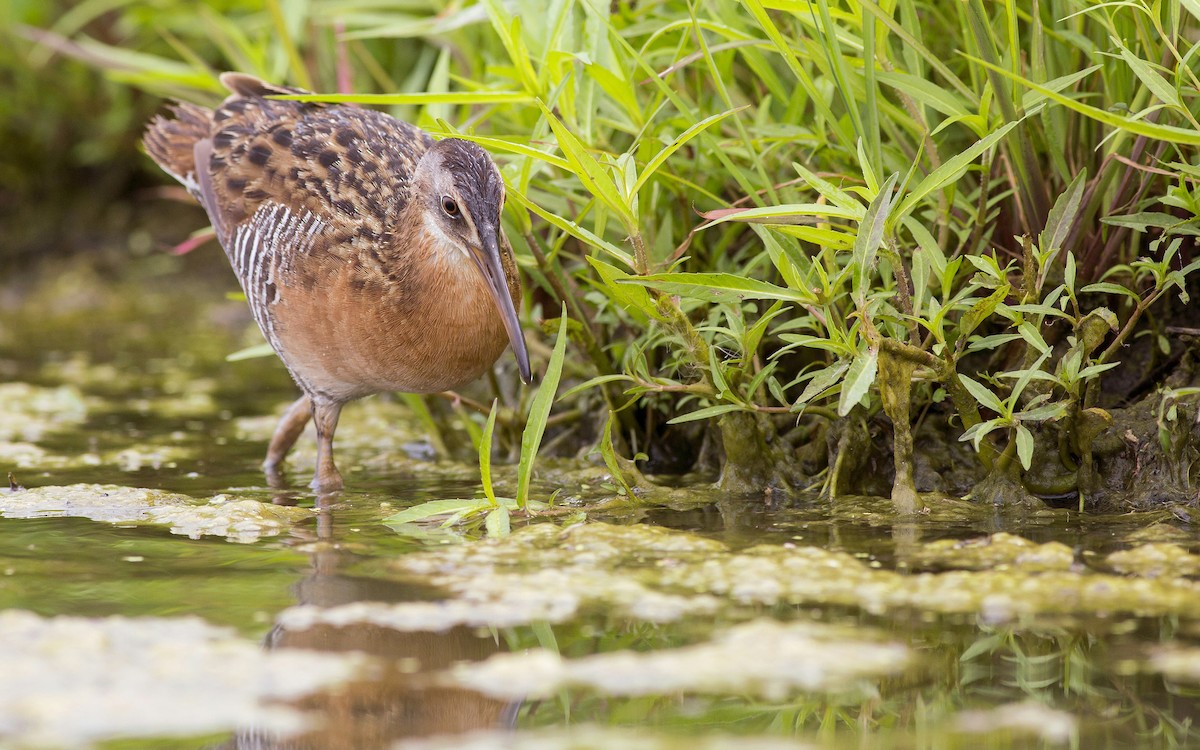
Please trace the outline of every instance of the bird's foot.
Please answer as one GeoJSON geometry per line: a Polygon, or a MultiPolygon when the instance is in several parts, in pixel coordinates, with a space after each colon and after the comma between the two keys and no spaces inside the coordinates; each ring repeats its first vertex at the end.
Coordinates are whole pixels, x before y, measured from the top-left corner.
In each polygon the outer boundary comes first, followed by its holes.
{"type": "Polygon", "coordinates": [[[322,467],[315,475],[310,485],[313,490],[320,494],[326,494],[341,491],[344,486],[343,480],[337,469],[332,467],[322,467]]]}

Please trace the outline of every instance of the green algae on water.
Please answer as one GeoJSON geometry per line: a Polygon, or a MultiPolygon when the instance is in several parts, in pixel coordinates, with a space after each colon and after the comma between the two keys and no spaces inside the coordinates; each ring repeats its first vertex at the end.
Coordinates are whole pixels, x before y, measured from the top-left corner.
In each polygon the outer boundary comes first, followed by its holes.
{"type": "Polygon", "coordinates": [[[260,644],[237,636],[232,629],[211,625],[197,618],[42,617],[26,611],[8,610],[0,613],[0,736],[17,746],[82,747],[113,737],[188,737],[247,726],[284,736],[302,731],[311,723],[302,712],[282,704],[354,678],[367,662],[359,656],[284,649],[264,651],[260,644]]]}
{"type": "Polygon", "coordinates": [[[233,541],[250,542],[262,537],[279,534],[295,523],[310,517],[313,511],[303,508],[270,504],[247,499],[239,500],[221,494],[204,502],[183,495],[156,490],[108,485],[77,485],[40,487],[0,495],[0,516],[9,518],[79,517],[116,524],[149,524],[167,526],[173,533],[195,538],[206,535],[223,536],[233,541]]]}
{"type": "Polygon", "coordinates": [[[782,623],[771,620],[754,620],[718,633],[711,641],[676,648],[645,652],[622,650],[567,660],[548,649],[495,655],[483,662],[461,665],[452,672],[452,682],[500,699],[547,698],[568,687],[594,690],[606,696],[629,696],[686,693],[755,695],[769,701],[780,701],[798,692],[829,692],[873,696],[877,679],[901,672],[913,658],[905,645],[872,640],[873,634],[808,623],[782,623]]]}

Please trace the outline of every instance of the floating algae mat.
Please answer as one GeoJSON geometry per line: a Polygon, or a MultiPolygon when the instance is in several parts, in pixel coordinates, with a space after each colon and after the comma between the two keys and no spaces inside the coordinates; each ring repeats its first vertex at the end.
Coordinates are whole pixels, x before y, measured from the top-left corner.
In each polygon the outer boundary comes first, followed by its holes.
{"type": "MultiPolygon", "coordinates": [[[[337,434],[349,491],[320,502],[305,489],[314,457],[311,435],[300,440],[289,478],[270,484],[258,468],[276,417],[295,394],[285,372],[271,358],[227,363],[224,355],[255,343],[253,325],[239,304],[223,301],[228,279],[145,278],[135,294],[78,270],[5,299],[0,339],[0,478],[12,471],[14,487],[0,492],[0,747],[677,749],[1065,747],[1186,747],[1200,740],[1200,549],[1191,523],[1169,513],[1100,517],[1049,509],[1008,517],[954,498],[926,498],[920,516],[898,517],[887,498],[738,498],[695,485],[649,492],[642,505],[616,504],[602,465],[556,460],[542,464],[535,495],[559,490],[556,507],[499,538],[481,538],[478,530],[386,522],[400,510],[422,502],[479,495],[478,466],[441,457],[415,413],[399,400],[375,399],[349,405],[337,434]],[[87,299],[90,309],[58,312],[49,299],[87,299]]],[[[511,482],[511,467],[494,467],[501,488],[511,482]]]]}

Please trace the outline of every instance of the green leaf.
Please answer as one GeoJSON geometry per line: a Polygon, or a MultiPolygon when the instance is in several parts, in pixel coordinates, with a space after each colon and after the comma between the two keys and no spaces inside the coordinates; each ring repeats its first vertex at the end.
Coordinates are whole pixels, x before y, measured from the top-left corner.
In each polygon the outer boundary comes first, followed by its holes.
{"type": "Polygon", "coordinates": [[[240,361],[255,358],[271,356],[276,353],[269,343],[263,343],[236,351],[226,356],[226,361],[231,362],[240,361]]]}
{"type": "Polygon", "coordinates": [[[745,299],[768,299],[798,302],[815,302],[816,298],[802,289],[789,289],[747,277],[724,273],[665,273],[620,279],[620,283],[650,286],[666,293],[713,302],[733,302],[745,299]]]}
{"type": "MultiPolygon", "coordinates": [[[[1105,217],[1100,220],[1106,224],[1128,227],[1139,232],[1146,232],[1150,227],[1168,230],[1176,230],[1194,223],[1195,219],[1189,220],[1181,219],[1174,215],[1162,212],[1140,212],[1135,214],[1105,217]]],[[[1195,227],[1187,227],[1194,232],[1195,227]]]]}
{"type": "Polygon", "coordinates": [[[897,216],[903,217],[909,214],[916,205],[928,195],[957,180],[978,157],[997,143],[1011,130],[1019,124],[1022,120],[1015,120],[1004,125],[978,141],[967,149],[945,161],[940,166],[925,177],[908,195],[901,203],[896,212],[897,216]]]}
{"type": "Polygon", "coordinates": [[[507,507],[500,505],[491,510],[486,516],[485,521],[485,526],[488,536],[493,538],[507,536],[510,532],[510,513],[507,507]]]}
{"type": "Polygon", "coordinates": [[[958,440],[972,442],[974,449],[978,452],[982,441],[988,434],[1002,426],[999,419],[992,419],[978,423],[964,431],[958,440]]]}
{"type": "Polygon", "coordinates": [[[1064,402],[1056,402],[1020,412],[1016,418],[1023,422],[1039,422],[1048,421],[1066,415],[1068,407],[1064,402]]]}
{"type": "Polygon", "coordinates": [[[865,396],[874,382],[878,367],[878,348],[871,347],[866,352],[858,353],[848,367],[842,387],[838,408],[838,416],[846,416],[865,396]]]}
{"type": "Polygon", "coordinates": [[[964,387],[980,405],[985,407],[998,414],[1006,417],[1009,413],[1005,406],[998,396],[985,386],[965,375],[960,375],[959,378],[964,387]]]}
{"type": "Polygon", "coordinates": [[[1134,291],[1127,288],[1121,285],[1109,282],[1098,282],[1087,285],[1081,289],[1081,293],[1103,293],[1114,294],[1129,297],[1133,299],[1138,299],[1139,295],[1134,291]]]}
{"type": "Polygon", "coordinates": [[[319,94],[271,95],[265,98],[272,99],[303,102],[345,104],[365,104],[375,106],[447,104],[482,104],[527,103],[534,99],[524,92],[498,91],[459,91],[450,92],[395,94],[319,94]]]}
{"type": "Polygon", "coordinates": [[[625,382],[636,383],[637,381],[632,376],[621,374],[599,375],[571,388],[560,396],[557,400],[560,401],[599,385],[611,382],[625,382]]]}
{"type": "Polygon", "coordinates": [[[534,213],[556,227],[592,246],[602,250],[623,263],[632,270],[634,265],[633,257],[628,253],[572,221],[558,216],[542,208],[526,197],[522,192],[509,185],[506,195],[528,210],[534,213]]]}
{"type": "Polygon", "coordinates": [[[863,214],[862,210],[849,209],[834,205],[815,203],[785,204],[755,208],[718,209],[700,214],[709,221],[699,228],[706,229],[721,223],[730,221],[767,224],[794,224],[830,219],[858,220],[863,214]]]}
{"type": "Polygon", "coordinates": [[[566,306],[563,302],[557,340],[541,384],[532,400],[522,439],[518,472],[518,482],[516,496],[518,507],[526,508],[529,498],[529,487],[532,475],[534,461],[537,455],[560,378],[567,347],[567,323],[566,306]]]}
{"type": "Polygon", "coordinates": [[[626,479],[612,441],[612,429],[616,420],[614,410],[609,410],[600,443],[600,451],[602,458],[614,481],[618,483],[624,491],[625,496],[630,498],[634,497],[633,490],[629,483],[626,479]]]}
{"type": "Polygon", "coordinates": [[[628,231],[633,232],[637,227],[637,221],[628,202],[621,194],[610,174],[588,151],[587,147],[543,102],[538,103],[559,144],[564,156],[571,165],[572,171],[590,194],[597,198],[616,213],[628,231]]]}
{"type": "Polygon", "coordinates": [[[968,338],[977,327],[994,313],[997,307],[1007,296],[1011,288],[1008,283],[1003,283],[987,297],[976,302],[962,317],[959,324],[956,346],[957,350],[961,352],[968,338]]]}
{"type": "Polygon", "coordinates": [[[498,407],[498,399],[494,399],[479,442],[478,451],[482,486],[486,496],[493,506],[497,504],[492,482],[490,461],[492,449],[492,440],[498,407]]]}
{"type": "Polygon", "coordinates": [[[1043,253],[1052,253],[1061,249],[1073,225],[1081,204],[1087,173],[1084,168],[1072,181],[1058,198],[1048,214],[1045,228],[1039,238],[1039,246],[1043,253]]]}
{"type": "Polygon", "coordinates": [[[1116,38],[1111,39],[1120,49],[1121,56],[1139,79],[1161,102],[1179,110],[1184,106],[1175,88],[1157,72],[1151,64],[1133,54],[1116,38]]]}
{"type": "Polygon", "coordinates": [[[884,229],[895,196],[893,189],[899,177],[899,173],[893,173],[884,183],[867,209],[860,224],[853,252],[853,261],[856,270],[853,293],[856,304],[861,308],[865,302],[876,260],[877,252],[883,241],[884,229]]]}
{"type": "Polygon", "coordinates": [[[795,401],[795,405],[803,405],[824,393],[838,383],[849,368],[851,362],[844,360],[840,360],[817,372],[808,383],[805,389],[795,401]]]}
{"type": "Polygon", "coordinates": [[[1027,321],[1018,324],[1018,330],[1025,341],[1036,349],[1043,355],[1049,353],[1050,347],[1036,328],[1027,321]]]}
{"type": "Polygon", "coordinates": [[[477,498],[467,498],[430,501],[416,505],[386,518],[384,522],[390,525],[398,525],[415,522],[437,517],[469,513],[493,507],[488,501],[477,498]]]}
{"type": "Polygon", "coordinates": [[[643,169],[635,184],[631,193],[635,195],[671,155],[693,138],[709,127],[734,114],[746,109],[751,105],[744,105],[739,107],[708,117],[694,124],[682,133],[650,160],[643,169]]]}
{"type": "MultiPolygon", "coordinates": [[[[1042,85],[1026,79],[1000,67],[971,56],[964,56],[981,65],[1044,95],[1063,106],[1089,118],[1118,129],[1166,142],[1190,145],[1200,145],[1200,132],[1190,128],[1183,128],[1158,124],[1134,117],[1125,117],[1106,110],[1087,105],[1051,90],[1042,85]]],[[[1010,127],[1019,121],[1009,122],[1006,127],[1010,127]]]]}
{"type": "Polygon", "coordinates": [[[734,411],[745,410],[746,407],[738,404],[721,404],[700,409],[696,411],[678,416],[668,421],[667,424],[677,424],[711,418],[717,416],[734,411]]]}
{"type": "Polygon", "coordinates": [[[1018,424],[1016,428],[1016,443],[1018,456],[1024,469],[1027,471],[1030,469],[1035,445],[1033,436],[1030,430],[1023,425],[1018,424]]]}
{"type": "Polygon", "coordinates": [[[865,212],[860,202],[850,194],[838,188],[832,183],[820,177],[797,162],[793,162],[792,166],[806,183],[828,201],[842,209],[850,214],[849,218],[860,221],[865,212]]]}
{"type": "Polygon", "coordinates": [[[589,256],[585,259],[596,271],[603,283],[606,294],[611,300],[643,324],[649,319],[657,319],[661,317],[647,290],[642,286],[618,283],[633,277],[625,272],[596,258],[589,256]]]}

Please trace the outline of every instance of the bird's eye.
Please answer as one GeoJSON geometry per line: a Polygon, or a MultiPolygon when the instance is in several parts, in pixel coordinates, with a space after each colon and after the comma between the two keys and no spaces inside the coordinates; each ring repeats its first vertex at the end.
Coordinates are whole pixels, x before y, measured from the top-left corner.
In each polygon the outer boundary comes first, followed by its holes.
{"type": "Polygon", "coordinates": [[[448,196],[443,196],[441,200],[441,206],[446,215],[453,218],[457,218],[461,212],[456,201],[452,198],[448,196]]]}

